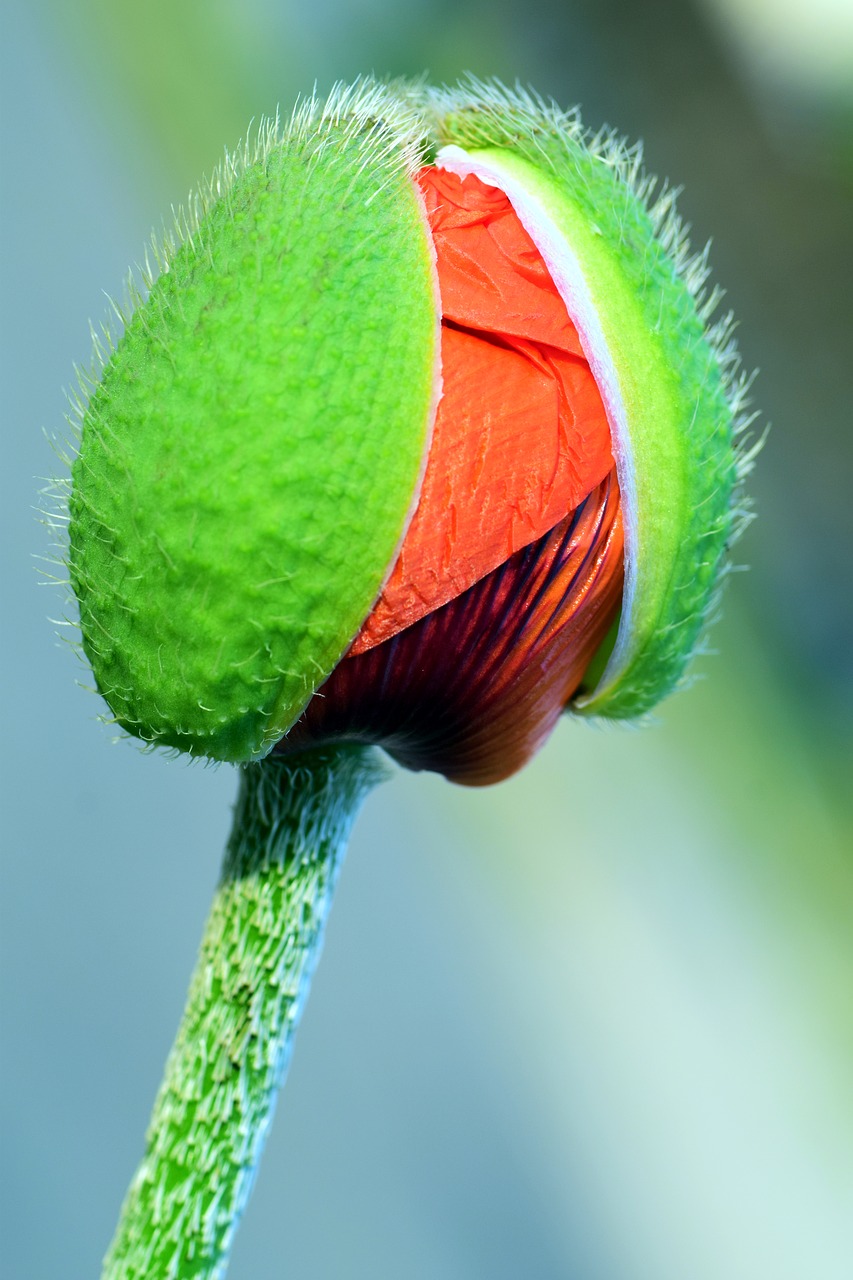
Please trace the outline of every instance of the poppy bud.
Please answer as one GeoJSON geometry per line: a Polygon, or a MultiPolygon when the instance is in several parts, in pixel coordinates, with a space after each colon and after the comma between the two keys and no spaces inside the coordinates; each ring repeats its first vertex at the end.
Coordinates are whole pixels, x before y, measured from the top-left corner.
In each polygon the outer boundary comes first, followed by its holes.
{"type": "Polygon", "coordinates": [[[744,398],[728,322],[708,328],[717,295],[704,296],[705,258],[691,258],[668,192],[653,202],[636,153],[609,134],[589,138],[576,119],[523,95],[474,84],[447,92],[364,84],[298,110],[283,132],[271,125],[194,200],[179,239],[159,253],[160,273],[136,305],[85,407],[71,502],[70,565],[87,656],[117,723],[146,741],[217,759],[244,761],[341,738],[380,742],[405,763],[478,784],[504,777],[530,757],[563,709],[623,719],[644,713],[678,682],[701,629],[734,527],[739,465],[734,445],[744,398]]]}
{"type": "Polygon", "coordinates": [[[380,743],[405,764],[475,785],[501,779],[528,760],[564,710],[621,718],[643,714],[679,680],[706,615],[736,521],[736,484],[746,465],[734,448],[744,397],[728,322],[709,330],[704,258],[691,259],[667,193],[653,204],[635,152],[530,97],[472,83],[453,91],[363,84],[298,110],[285,130],[270,125],[193,200],[175,242],[157,250],[159,273],[135,306],[85,405],[70,504],[69,559],[87,657],[117,723],[144,740],[215,759],[247,762],[231,839],[177,1038],[103,1276],[220,1276],[247,1200],[317,953],[350,822],[377,773],[369,743],[380,743]]]}

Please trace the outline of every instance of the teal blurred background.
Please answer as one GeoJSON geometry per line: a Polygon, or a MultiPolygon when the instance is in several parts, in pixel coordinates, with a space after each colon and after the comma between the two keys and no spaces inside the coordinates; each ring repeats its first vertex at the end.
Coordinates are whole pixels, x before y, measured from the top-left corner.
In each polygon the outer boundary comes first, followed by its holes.
{"type": "Polygon", "coordinates": [[[63,435],[64,389],[91,354],[86,318],[100,321],[150,230],[260,114],[362,71],[454,78],[464,70],[521,81],[645,141],[649,167],[685,187],[681,206],[729,294],[747,367],[761,367],[754,398],[774,427],[753,484],[759,516],[738,551],[752,569],[735,577],[698,684],[668,702],[651,730],[602,732],[567,722],[525,773],[499,788],[467,793],[432,777],[397,776],[370,799],[358,823],[321,963],[253,1201],[237,1240],[229,1277],[491,1280],[850,1280],[853,1209],[853,589],[853,430],[853,9],[832,0],[714,0],[633,4],[626,0],[417,0],[401,7],[386,0],[150,0],[144,5],[105,0],[6,4],[3,20],[3,534],[4,616],[3,1159],[1,1269],[12,1280],[95,1276],[136,1160],[217,874],[236,783],[232,771],[190,767],[111,742],[77,660],[52,634],[62,594],[38,584],[31,554],[50,554],[36,515],[39,481],[58,467],[44,434],[63,435]]]}

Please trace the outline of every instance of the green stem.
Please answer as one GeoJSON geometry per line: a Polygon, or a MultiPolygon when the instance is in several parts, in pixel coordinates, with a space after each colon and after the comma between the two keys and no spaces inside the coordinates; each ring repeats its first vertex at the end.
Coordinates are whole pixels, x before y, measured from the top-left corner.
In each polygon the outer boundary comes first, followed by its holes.
{"type": "Polygon", "coordinates": [[[320,948],[325,921],[352,821],[363,797],[381,775],[373,750],[352,745],[244,766],[232,833],[177,1038],[170,1054],[148,1132],[145,1155],[128,1192],[114,1239],[104,1264],[103,1280],[199,1280],[223,1276],[237,1223],[247,1202],[279,1087],[287,1067],[294,1032],[320,948]]]}

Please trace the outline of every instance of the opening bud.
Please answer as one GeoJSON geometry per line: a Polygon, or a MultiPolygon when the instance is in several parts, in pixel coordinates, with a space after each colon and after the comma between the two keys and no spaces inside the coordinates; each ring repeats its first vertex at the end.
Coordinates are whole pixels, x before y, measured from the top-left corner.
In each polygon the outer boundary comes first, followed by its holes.
{"type": "Polygon", "coordinates": [[[608,133],[590,138],[577,119],[528,96],[473,82],[448,91],[368,83],[304,104],[285,127],[271,126],[213,178],[131,314],[85,406],[71,502],[70,563],[87,656],[117,723],[146,740],[217,759],[247,760],[340,737],[380,742],[405,764],[471,783],[493,782],[518,768],[544,740],[563,709],[616,718],[642,715],[679,682],[708,613],[740,514],[739,482],[748,465],[736,447],[746,399],[728,320],[714,323],[704,256],[691,257],[669,193],[642,176],[639,153],[608,133]]]}

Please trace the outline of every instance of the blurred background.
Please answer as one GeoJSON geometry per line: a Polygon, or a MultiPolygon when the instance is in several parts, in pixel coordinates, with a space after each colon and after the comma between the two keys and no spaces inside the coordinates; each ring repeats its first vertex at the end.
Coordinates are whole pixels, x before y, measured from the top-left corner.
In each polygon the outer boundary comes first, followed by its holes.
{"type": "Polygon", "coordinates": [[[774,426],[752,485],[759,517],[737,551],[750,570],[735,576],[698,683],[663,706],[656,728],[603,732],[567,722],[524,774],[498,788],[468,793],[433,777],[396,776],[369,800],[356,828],[317,977],[253,1200],[236,1242],[230,1278],[448,1280],[850,1280],[853,1209],[853,582],[853,423],[853,8],[842,0],[410,0],[146,0],[22,0],[4,5],[3,70],[3,554],[4,593],[2,1175],[2,1274],[17,1280],[96,1276],[135,1163],[216,878],[236,785],[232,770],[190,767],[111,742],[78,661],[52,634],[62,594],[39,584],[31,555],[50,553],[35,515],[41,481],[59,467],[45,436],[60,436],[74,364],[89,361],[88,317],[99,323],[150,232],[255,118],[363,71],[453,79],[464,70],[523,82],[645,141],[648,167],[685,188],[681,206],[738,316],[745,365],[759,368],[754,401],[774,426]]]}

